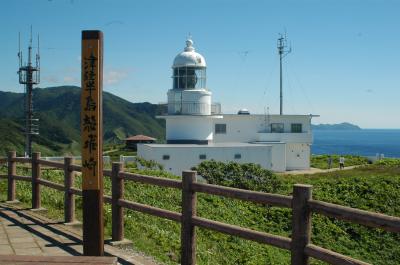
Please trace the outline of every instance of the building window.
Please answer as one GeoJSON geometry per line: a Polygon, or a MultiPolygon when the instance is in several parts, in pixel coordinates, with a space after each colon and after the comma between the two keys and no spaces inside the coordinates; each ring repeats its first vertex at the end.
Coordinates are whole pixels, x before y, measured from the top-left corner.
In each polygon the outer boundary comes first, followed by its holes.
{"type": "Polygon", "coordinates": [[[215,134],[226,134],[226,124],[215,124],[215,134]]]}
{"type": "Polygon", "coordinates": [[[203,160],[206,159],[206,155],[204,154],[200,154],[199,157],[199,159],[203,160]]]}
{"type": "Polygon", "coordinates": [[[294,133],[302,133],[302,124],[291,124],[291,132],[294,133]]]}
{"type": "Polygon", "coordinates": [[[241,159],[241,154],[235,154],[234,157],[236,159],[241,159]]]}
{"type": "Polygon", "coordinates": [[[271,126],[271,133],[283,133],[284,131],[284,124],[282,123],[272,123],[271,126]]]}
{"type": "Polygon", "coordinates": [[[165,160],[169,160],[170,158],[170,156],[168,155],[163,155],[162,159],[165,160]]]}

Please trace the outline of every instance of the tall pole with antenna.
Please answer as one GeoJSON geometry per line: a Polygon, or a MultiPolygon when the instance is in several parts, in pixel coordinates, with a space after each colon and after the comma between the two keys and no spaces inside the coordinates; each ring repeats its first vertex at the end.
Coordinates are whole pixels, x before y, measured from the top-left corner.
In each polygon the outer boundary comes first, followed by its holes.
{"type": "Polygon", "coordinates": [[[20,41],[20,33],[19,36],[19,50],[18,54],[19,60],[19,69],[18,73],[19,77],[19,83],[24,85],[25,87],[24,107],[25,113],[25,156],[30,157],[32,153],[32,135],[39,135],[38,123],[39,119],[34,118],[33,105],[33,85],[39,84],[40,80],[40,66],[39,43],[39,35],[38,38],[38,43],[35,64],[33,67],[32,60],[32,26],[31,28],[30,40],[28,48],[28,62],[24,64],[23,63],[20,41]]]}
{"type": "Polygon", "coordinates": [[[286,32],[284,37],[281,33],[278,39],[278,41],[277,45],[280,61],[280,115],[283,115],[283,93],[282,89],[283,87],[282,68],[282,60],[285,56],[291,52],[291,48],[290,46],[288,50],[287,47],[287,45],[286,32]]]}

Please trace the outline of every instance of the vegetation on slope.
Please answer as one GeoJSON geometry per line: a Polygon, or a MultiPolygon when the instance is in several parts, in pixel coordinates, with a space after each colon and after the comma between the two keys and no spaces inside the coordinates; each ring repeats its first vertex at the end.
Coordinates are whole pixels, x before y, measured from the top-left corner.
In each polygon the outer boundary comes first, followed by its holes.
{"type": "MultiPolygon", "coordinates": [[[[320,200],[396,216],[400,216],[400,167],[396,166],[375,165],[350,170],[303,176],[273,176],[280,184],[274,187],[267,187],[270,191],[290,195],[294,183],[307,183],[313,185],[313,198],[320,200]]],[[[313,214],[313,228],[312,243],[375,264],[400,264],[400,235],[386,232],[379,229],[370,229],[360,226],[313,214]]],[[[288,237],[291,231],[291,210],[253,204],[204,194],[198,194],[198,215],[208,218],[288,237]]],[[[202,229],[198,229],[197,252],[198,264],[289,264],[289,252],[276,248],[202,229]]],[[[127,210],[125,216],[126,237],[132,239],[136,248],[167,264],[175,264],[179,262],[180,234],[180,225],[174,222],[127,210]]],[[[181,195],[179,191],[168,188],[161,188],[126,181],[125,191],[126,199],[180,212],[181,195]]],[[[62,219],[63,198],[61,193],[47,188],[43,188],[43,203],[46,208],[57,209],[51,214],[62,219]]],[[[26,203],[30,202],[30,183],[18,183],[18,198],[26,203]]],[[[62,183],[63,175],[60,171],[43,171],[43,178],[62,183]]],[[[109,205],[105,205],[106,232],[110,233],[111,210],[109,205]]],[[[170,178],[180,178],[163,172],[147,170],[140,173],[170,178]]],[[[259,185],[250,178],[242,182],[251,190],[259,185]]],[[[236,172],[249,172],[249,167],[245,168],[232,164],[236,172]]],[[[4,200],[6,184],[3,180],[0,184],[0,193],[4,200]]],[[[106,193],[110,193],[110,183],[108,177],[105,182],[106,193]]],[[[269,180],[272,175],[268,172],[258,172],[269,180]]],[[[80,213],[81,199],[77,199],[78,214],[80,213]]],[[[19,167],[19,174],[30,174],[19,167]]],[[[222,180],[225,185],[236,185],[234,181],[230,183],[222,180]]],[[[80,185],[80,179],[78,175],[76,186],[80,185]]],[[[313,260],[311,264],[324,264],[313,260]]],[[[214,167],[217,172],[223,165],[214,167]]],[[[134,167],[129,171],[138,171],[134,167]]]]}
{"type": "MultiPolygon", "coordinates": [[[[80,150],[79,146],[80,138],[80,88],[73,86],[60,86],[62,87],[44,88],[38,88],[34,90],[33,100],[35,112],[40,121],[40,137],[34,137],[35,146],[33,151],[43,151],[43,155],[79,154],[80,150]]],[[[121,143],[126,136],[138,134],[145,134],[160,139],[164,139],[164,121],[154,117],[162,112],[161,107],[157,105],[148,103],[132,103],[107,92],[103,92],[103,120],[104,142],[110,144],[116,144],[121,143]]],[[[0,92],[0,115],[3,119],[0,126],[0,135],[6,134],[10,134],[14,141],[10,141],[15,148],[7,149],[0,144],[0,155],[4,155],[9,150],[17,150],[19,155],[23,153],[24,139],[20,129],[24,127],[23,101],[23,93],[0,92]],[[12,122],[15,124],[8,129],[6,125],[12,122]]]]}

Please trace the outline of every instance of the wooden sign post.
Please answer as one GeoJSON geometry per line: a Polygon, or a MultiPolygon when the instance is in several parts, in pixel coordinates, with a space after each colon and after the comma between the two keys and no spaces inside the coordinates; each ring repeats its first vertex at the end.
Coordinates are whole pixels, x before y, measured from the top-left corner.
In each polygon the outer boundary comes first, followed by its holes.
{"type": "Polygon", "coordinates": [[[102,256],[104,252],[103,211],[103,171],[102,166],[103,162],[102,157],[102,83],[103,61],[103,35],[101,31],[92,30],[94,31],[82,31],[82,72],[81,113],[82,161],[82,175],[83,179],[82,183],[83,193],[83,251],[85,256],[102,256]]]}

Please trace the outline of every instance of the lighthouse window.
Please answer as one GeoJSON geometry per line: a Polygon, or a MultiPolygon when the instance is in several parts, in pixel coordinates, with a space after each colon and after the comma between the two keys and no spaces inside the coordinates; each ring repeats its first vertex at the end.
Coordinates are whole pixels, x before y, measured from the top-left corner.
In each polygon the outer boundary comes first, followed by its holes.
{"type": "Polygon", "coordinates": [[[178,67],[180,68],[175,68],[173,71],[173,88],[176,89],[186,89],[205,88],[206,86],[206,76],[205,72],[206,70],[205,68],[193,67],[178,67]]]}
{"type": "Polygon", "coordinates": [[[206,154],[200,154],[199,157],[199,159],[203,160],[206,159],[206,154]]]}
{"type": "Polygon", "coordinates": [[[301,133],[302,131],[302,124],[291,124],[291,132],[294,133],[301,133]]]}
{"type": "Polygon", "coordinates": [[[282,123],[272,123],[271,126],[271,133],[283,133],[284,131],[284,124],[282,123]]]}
{"type": "Polygon", "coordinates": [[[193,68],[187,68],[187,88],[195,88],[196,86],[197,81],[197,77],[195,71],[195,69],[193,68]]]}
{"type": "Polygon", "coordinates": [[[226,124],[215,124],[215,134],[226,134],[226,124]]]}
{"type": "Polygon", "coordinates": [[[170,156],[168,155],[163,155],[162,159],[163,157],[163,160],[169,160],[170,158],[170,156]]]}

